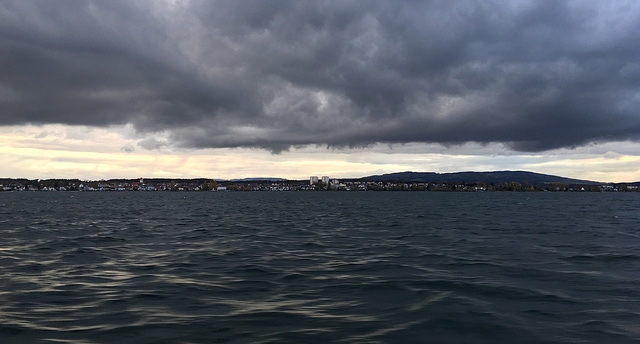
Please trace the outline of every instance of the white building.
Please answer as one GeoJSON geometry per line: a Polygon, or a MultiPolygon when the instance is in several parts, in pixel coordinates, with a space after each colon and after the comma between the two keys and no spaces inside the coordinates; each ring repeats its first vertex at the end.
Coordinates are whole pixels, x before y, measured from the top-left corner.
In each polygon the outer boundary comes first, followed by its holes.
{"type": "Polygon", "coordinates": [[[328,185],[330,180],[328,176],[322,176],[322,182],[324,185],[328,185]]]}
{"type": "Polygon", "coordinates": [[[311,176],[310,179],[310,185],[313,185],[319,182],[317,181],[319,180],[317,176],[311,176]]]}

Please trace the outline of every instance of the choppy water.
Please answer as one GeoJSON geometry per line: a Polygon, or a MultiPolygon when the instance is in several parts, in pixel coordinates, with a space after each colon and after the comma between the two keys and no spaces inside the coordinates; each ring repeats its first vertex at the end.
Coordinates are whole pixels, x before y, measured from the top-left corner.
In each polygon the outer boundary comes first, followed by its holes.
{"type": "Polygon", "coordinates": [[[52,342],[87,343],[606,343],[628,343],[640,341],[640,194],[542,193],[300,193],[142,193],[14,193],[0,193],[0,343],[52,342]]]}

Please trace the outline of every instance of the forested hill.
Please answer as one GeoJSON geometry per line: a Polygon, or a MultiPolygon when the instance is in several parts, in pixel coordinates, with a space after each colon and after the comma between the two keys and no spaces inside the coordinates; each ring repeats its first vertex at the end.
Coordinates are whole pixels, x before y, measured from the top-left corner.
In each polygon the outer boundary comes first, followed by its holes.
{"type": "Polygon", "coordinates": [[[466,172],[446,173],[424,172],[402,172],[364,177],[360,180],[367,181],[392,181],[415,182],[450,183],[460,182],[461,183],[479,183],[498,184],[515,182],[522,183],[527,183],[530,185],[540,185],[548,183],[589,184],[598,184],[597,182],[591,181],[574,179],[551,175],[537,173],[524,171],[495,171],[493,172],[466,172]]]}

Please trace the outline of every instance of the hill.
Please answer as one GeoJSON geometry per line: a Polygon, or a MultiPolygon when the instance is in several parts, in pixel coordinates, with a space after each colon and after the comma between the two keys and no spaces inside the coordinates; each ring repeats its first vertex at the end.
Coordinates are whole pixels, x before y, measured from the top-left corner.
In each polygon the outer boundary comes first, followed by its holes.
{"type": "Polygon", "coordinates": [[[363,181],[390,181],[407,182],[460,183],[477,183],[498,184],[515,182],[522,183],[526,182],[530,185],[541,185],[549,183],[588,184],[599,184],[598,182],[568,178],[557,176],[524,171],[495,171],[493,172],[466,172],[446,173],[424,172],[402,172],[370,176],[362,178],[363,181]]]}

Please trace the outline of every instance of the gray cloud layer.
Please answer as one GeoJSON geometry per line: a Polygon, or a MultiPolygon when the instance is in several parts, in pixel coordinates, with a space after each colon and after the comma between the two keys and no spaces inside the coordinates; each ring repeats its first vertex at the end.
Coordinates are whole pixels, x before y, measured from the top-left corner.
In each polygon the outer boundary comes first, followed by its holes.
{"type": "MultiPolygon", "coordinates": [[[[640,7],[636,1],[494,1],[178,1],[174,4],[143,1],[7,1],[0,3],[0,125],[58,123],[103,126],[131,123],[141,133],[165,131],[174,145],[185,147],[258,147],[278,152],[293,146],[319,144],[333,147],[364,146],[374,143],[436,142],[445,144],[501,142],[518,151],[535,151],[607,141],[640,139],[640,7]]],[[[155,141],[143,141],[140,146],[152,148],[155,141]]]]}

